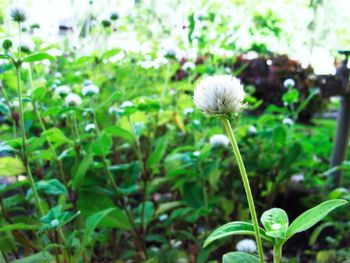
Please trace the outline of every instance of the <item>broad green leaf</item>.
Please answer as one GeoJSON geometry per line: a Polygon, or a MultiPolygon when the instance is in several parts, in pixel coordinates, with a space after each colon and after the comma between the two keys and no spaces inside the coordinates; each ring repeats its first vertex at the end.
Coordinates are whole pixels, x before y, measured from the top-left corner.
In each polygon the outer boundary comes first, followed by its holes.
{"type": "Polygon", "coordinates": [[[46,53],[42,52],[44,53],[40,53],[34,54],[26,57],[21,61],[26,62],[33,62],[37,61],[48,60],[52,62],[54,62],[56,60],[55,57],[52,56],[47,53],[46,53]]]}
{"type": "Polygon", "coordinates": [[[86,155],[80,163],[76,172],[73,178],[72,183],[72,188],[76,190],[82,184],[85,177],[87,171],[89,167],[92,162],[93,156],[92,151],[89,149],[86,155]]]}
{"type": "Polygon", "coordinates": [[[166,212],[168,212],[168,211],[178,207],[182,205],[183,203],[179,201],[171,201],[173,202],[168,202],[160,204],[156,212],[156,215],[160,215],[166,212]]]}
{"type": "Polygon", "coordinates": [[[107,51],[102,54],[101,59],[107,59],[112,57],[120,53],[122,51],[118,48],[114,48],[116,49],[112,49],[107,51]]]}
{"type": "Polygon", "coordinates": [[[10,60],[11,58],[12,57],[6,54],[0,54],[0,59],[3,59],[10,60]]]}
{"type": "Polygon", "coordinates": [[[107,134],[106,133],[102,133],[99,137],[97,137],[95,141],[92,143],[91,148],[92,151],[94,155],[100,156],[104,156],[108,154],[110,149],[112,145],[112,141],[111,137],[107,134]]]}
{"type": "Polygon", "coordinates": [[[263,213],[261,217],[261,221],[264,226],[266,233],[266,235],[270,236],[274,238],[280,238],[285,239],[289,223],[288,217],[285,211],[279,208],[273,208],[263,213]]]}
{"type": "Polygon", "coordinates": [[[111,127],[107,127],[105,130],[106,133],[112,136],[114,136],[122,138],[128,141],[129,142],[134,142],[135,140],[135,138],[133,134],[129,131],[122,128],[118,126],[109,126],[111,127]]]}
{"type": "Polygon", "coordinates": [[[52,128],[47,130],[42,133],[42,137],[46,138],[48,140],[53,144],[55,148],[67,143],[69,143],[71,142],[60,129],[56,128],[52,128]]]}
{"type": "Polygon", "coordinates": [[[53,262],[53,258],[50,254],[49,252],[44,251],[35,254],[28,257],[27,257],[20,259],[12,261],[14,263],[48,263],[53,262]]]}
{"type": "Polygon", "coordinates": [[[299,91],[297,89],[293,89],[289,91],[284,94],[282,98],[283,102],[288,103],[286,104],[291,104],[297,102],[299,97],[299,91]]]}
{"type": "Polygon", "coordinates": [[[31,225],[23,223],[14,223],[16,224],[12,224],[6,225],[0,228],[0,232],[10,231],[17,230],[35,230],[40,228],[40,225],[31,225]]]}
{"type": "Polygon", "coordinates": [[[3,176],[17,176],[21,174],[25,173],[25,169],[23,164],[22,161],[16,158],[12,157],[1,157],[0,160],[0,177],[3,176]]]}
{"type": "Polygon", "coordinates": [[[225,254],[223,257],[223,263],[260,263],[259,258],[256,257],[247,253],[241,252],[232,252],[225,254]]]}
{"type": "MultiPolygon", "coordinates": [[[[203,247],[206,247],[216,240],[224,238],[229,236],[236,235],[255,235],[254,228],[252,224],[250,223],[238,221],[234,221],[226,224],[218,228],[211,233],[205,241],[203,247]]],[[[274,244],[274,239],[266,235],[265,231],[261,227],[260,230],[261,237],[272,244],[274,244]]]]}
{"type": "MultiPolygon", "coordinates": [[[[147,201],[145,204],[144,213],[144,223],[147,224],[150,222],[154,214],[154,206],[152,202],[151,201],[147,201]]],[[[141,220],[143,204],[141,203],[135,210],[137,217],[135,220],[136,223],[141,223],[142,220],[141,220]]]]}
{"type": "Polygon", "coordinates": [[[40,101],[45,98],[46,92],[46,88],[44,87],[39,87],[35,89],[32,95],[33,100],[36,101],[40,101]]]}
{"type": "Polygon", "coordinates": [[[80,65],[84,64],[88,62],[91,62],[95,60],[95,57],[93,56],[81,56],[83,57],[79,57],[75,62],[75,65],[79,66],[80,65]]]}
{"type": "Polygon", "coordinates": [[[306,230],[310,228],[320,221],[332,211],[338,207],[348,203],[346,200],[339,199],[336,199],[332,200],[326,201],[308,210],[295,219],[291,224],[288,229],[287,234],[287,240],[295,234],[306,230]]]}
{"type": "Polygon", "coordinates": [[[169,137],[165,136],[157,140],[155,149],[153,151],[148,159],[147,164],[149,167],[154,169],[161,161],[166,151],[168,143],[168,138],[169,137]]]}
{"type": "Polygon", "coordinates": [[[50,195],[63,195],[67,194],[67,191],[65,187],[59,180],[55,179],[52,179],[48,180],[43,180],[36,183],[38,191],[43,192],[50,195]]]}

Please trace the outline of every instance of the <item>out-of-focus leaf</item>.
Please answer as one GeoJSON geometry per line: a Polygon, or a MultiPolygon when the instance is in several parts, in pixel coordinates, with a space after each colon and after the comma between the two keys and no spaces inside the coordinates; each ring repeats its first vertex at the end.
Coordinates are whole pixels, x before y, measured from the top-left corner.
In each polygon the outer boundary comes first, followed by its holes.
{"type": "Polygon", "coordinates": [[[38,53],[36,54],[30,55],[26,57],[21,61],[26,62],[33,62],[37,61],[48,60],[52,62],[54,62],[56,60],[55,57],[52,56],[47,53],[43,52],[42,53],[38,53]]]}
{"type": "Polygon", "coordinates": [[[24,173],[25,172],[25,168],[21,160],[18,159],[13,157],[1,157],[0,160],[0,177],[3,176],[17,176],[24,173]]]}

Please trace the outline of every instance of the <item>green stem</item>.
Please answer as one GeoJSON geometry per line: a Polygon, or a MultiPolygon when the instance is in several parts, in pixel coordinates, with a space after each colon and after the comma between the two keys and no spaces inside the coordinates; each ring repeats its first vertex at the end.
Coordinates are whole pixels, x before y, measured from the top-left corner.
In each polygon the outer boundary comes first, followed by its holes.
{"type": "Polygon", "coordinates": [[[281,262],[282,252],[282,245],[276,245],[275,247],[274,245],[273,252],[273,263],[279,263],[281,262]]]}
{"type": "Polygon", "coordinates": [[[16,65],[17,79],[18,96],[19,104],[19,111],[20,123],[22,142],[22,158],[29,180],[30,184],[33,194],[35,201],[37,209],[38,208],[41,215],[42,216],[44,215],[44,211],[41,205],[39,196],[36,188],[35,183],[29,164],[26,151],[26,143],[25,124],[23,110],[22,100],[21,81],[20,74],[21,76],[20,69],[20,65],[16,65]]]}
{"type": "Polygon", "coordinates": [[[226,131],[229,137],[234,153],[238,164],[246,195],[250,212],[255,233],[255,236],[257,244],[259,254],[260,262],[264,263],[264,255],[263,251],[262,242],[259,230],[259,225],[256,213],[255,208],[254,202],[249,183],[248,175],[247,175],[243,161],[231,126],[228,118],[223,115],[222,117],[222,121],[226,131]]]}

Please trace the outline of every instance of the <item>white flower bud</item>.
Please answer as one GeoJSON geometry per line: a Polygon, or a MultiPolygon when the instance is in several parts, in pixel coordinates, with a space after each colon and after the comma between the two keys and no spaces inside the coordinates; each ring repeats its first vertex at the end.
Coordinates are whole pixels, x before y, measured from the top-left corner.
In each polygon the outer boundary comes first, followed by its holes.
{"type": "Polygon", "coordinates": [[[94,95],[99,93],[99,88],[95,85],[91,84],[89,85],[83,86],[82,90],[82,94],[85,96],[90,95],[94,95]]]}
{"type": "Polygon", "coordinates": [[[295,81],[293,79],[290,78],[286,79],[283,83],[283,84],[285,88],[294,87],[295,85],[295,81]]]}
{"type": "Polygon", "coordinates": [[[228,146],[230,142],[228,137],[226,135],[222,134],[218,134],[211,136],[209,142],[210,140],[210,144],[214,147],[226,147],[228,146]]]}
{"type": "Polygon", "coordinates": [[[288,125],[286,126],[291,126],[295,123],[294,122],[291,118],[286,118],[284,119],[283,120],[283,124],[288,125]]]}
{"type": "Polygon", "coordinates": [[[185,71],[189,71],[194,70],[196,66],[193,62],[188,61],[186,62],[182,65],[182,69],[185,71]]]}
{"type": "Polygon", "coordinates": [[[59,225],[59,220],[57,219],[53,219],[50,223],[52,227],[55,227],[59,225]]]}
{"type": "Polygon", "coordinates": [[[240,252],[255,253],[257,251],[257,247],[255,241],[251,239],[244,239],[240,241],[236,244],[236,250],[240,252]]]}
{"type": "Polygon", "coordinates": [[[89,132],[96,129],[96,127],[94,123],[89,123],[91,124],[87,124],[84,129],[86,132],[89,132]]]}
{"type": "Polygon", "coordinates": [[[21,23],[19,22],[24,22],[27,18],[27,12],[25,8],[21,6],[17,5],[13,5],[9,7],[8,12],[9,15],[11,19],[11,20],[21,23]]]}
{"type": "Polygon", "coordinates": [[[60,96],[68,95],[66,94],[70,93],[70,89],[69,86],[65,85],[60,86],[56,87],[54,93],[60,96]]]}
{"type": "Polygon", "coordinates": [[[80,96],[74,93],[70,93],[65,99],[65,101],[66,105],[70,105],[79,106],[81,104],[81,100],[80,96]]]}
{"type": "Polygon", "coordinates": [[[243,102],[245,95],[242,84],[239,79],[228,75],[223,75],[221,76],[210,76],[203,79],[197,86],[194,92],[193,100],[198,109],[210,115],[225,114],[237,113],[242,110],[243,106],[243,102]]]}

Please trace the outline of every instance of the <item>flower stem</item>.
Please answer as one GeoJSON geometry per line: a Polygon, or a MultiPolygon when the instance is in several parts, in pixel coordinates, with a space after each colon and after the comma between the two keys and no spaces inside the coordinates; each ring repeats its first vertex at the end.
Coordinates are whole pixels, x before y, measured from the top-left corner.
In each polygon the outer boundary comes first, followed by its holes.
{"type": "Polygon", "coordinates": [[[41,205],[39,196],[36,188],[34,179],[32,175],[27,156],[26,145],[25,123],[24,118],[23,112],[22,97],[20,71],[20,65],[16,65],[17,81],[18,96],[19,104],[19,111],[20,123],[22,142],[22,158],[30,184],[33,194],[35,201],[36,207],[38,208],[41,215],[42,216],[44,215],[44,211],[41,205]]]}
{"type": "Polygon", "coordinates": [[[259,230],[259,226],[256,213],[255,208],[254,202],[249,183],[249,181],[245,168],[235,137],[231,126],[229,120],[226,116],[222,116],[222,121],[226,131],[229,137],[234,153],[238,164],[246,195],[251,216],[254,229],[259,254],[260,262],[264,263],[264,255],[263,251],[261,238],[259,230]]]}
{"type": "Polygon", "coordinates": [[[274,245],[273,252],[273,263],[280,263],[282,255],[282,245],[276,245],[275,247],[274,245]]]}

